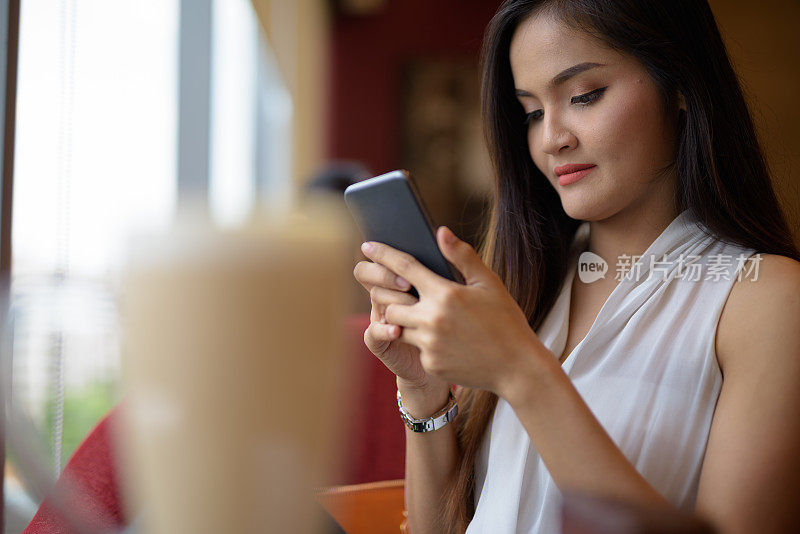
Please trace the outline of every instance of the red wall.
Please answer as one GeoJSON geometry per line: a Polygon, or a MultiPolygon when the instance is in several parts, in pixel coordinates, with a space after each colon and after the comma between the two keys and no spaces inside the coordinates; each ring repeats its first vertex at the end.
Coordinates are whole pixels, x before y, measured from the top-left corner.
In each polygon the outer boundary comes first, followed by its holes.
{"type": "Polygon", "coordinates": [[[385,8],[374,15],[361,17],[338,15],[334,17],[332,33],[327,156],[332,159],[354,159],[362,161],[376,174],[402,167],[400,139],[401,92],[399,87],[403,65],[409,60],[422,57],[470,57],[477,62],[484,30],[500,2],[496,0],[390,0],[385,8]]]}

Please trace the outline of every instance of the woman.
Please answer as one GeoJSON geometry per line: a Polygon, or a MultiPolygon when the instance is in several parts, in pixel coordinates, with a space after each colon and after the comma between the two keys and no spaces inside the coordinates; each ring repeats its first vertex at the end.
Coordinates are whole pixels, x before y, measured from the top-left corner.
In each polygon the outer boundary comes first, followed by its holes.
{"type": "Polygon", "coordinates": [[[372,311],[364,342],[396,376],[401,403],[412,418],[428,418],[448,404],[449,383],[458,384],[456,421],[432,432],[406,431],[406,501],[411,532],[557,532],[560,491],[581,491],[624,499],[635,503],[691,510],[724,532],[785,531],[798,522],[800,426],[800,256],[776,200],[745,102],[708,4],[701,0],[506,0],[489,25],[484,42],[482,95],[486,134],[496,173],[494,206],[480,255],[442,226],[436,233],[441,252],[464,274],[465,286],[442,279],[402,252],[373,242],[361,248],[370,261],[357,263],[353,275],[371,293],[372,311]],[[589,257],[607,276],[588,280],[576,263],[589,257]],[[692,261],[702,268],[701,279],[679,276],[692,261]],[[419,291],[419,301],[406,292],[410,283],[419,291]],[[569,163],[591,169],[579,173],[569,163]]]}

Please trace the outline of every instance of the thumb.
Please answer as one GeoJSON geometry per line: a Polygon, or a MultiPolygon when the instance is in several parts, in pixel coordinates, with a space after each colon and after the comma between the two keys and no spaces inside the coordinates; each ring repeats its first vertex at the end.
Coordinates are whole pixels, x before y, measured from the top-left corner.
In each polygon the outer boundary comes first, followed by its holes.
{"type": "Polygon", "coordinates": [[[474,248],[468,243],[459,239],[447,226],[440,226],[437,230],[437,241],[440,249],[447,260],[456,267],[463,277],[467,285],[486,280],[488,269],[474,248]]]}

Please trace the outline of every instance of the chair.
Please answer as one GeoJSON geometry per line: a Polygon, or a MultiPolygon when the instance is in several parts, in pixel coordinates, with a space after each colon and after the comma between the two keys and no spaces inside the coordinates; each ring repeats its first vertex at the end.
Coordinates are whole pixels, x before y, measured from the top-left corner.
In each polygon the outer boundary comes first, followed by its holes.
{"type": "Polygon", "coordinates": [[[349,485],[334,486],[321,489],[316,494],[316,499],[335,520],[347,534],[394,534],[407,532],[404,499],[404,479],[349,485]]]}

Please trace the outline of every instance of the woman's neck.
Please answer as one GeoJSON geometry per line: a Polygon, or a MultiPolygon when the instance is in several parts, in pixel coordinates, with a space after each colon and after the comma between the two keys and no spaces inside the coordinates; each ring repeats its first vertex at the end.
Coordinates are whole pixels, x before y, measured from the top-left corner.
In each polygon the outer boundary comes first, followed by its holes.
{"type": "Polygon", "coordinates": [[[664,230],[680,213],[668,203],[664,203],[661,209],[651,209],[644,210],[631,208],[617,213],[611,217],[596,221],[590,221],[590,230],[587,250],[599,256],[608,264],[609,272],[613,273],[619,259],[622,255],[633,256],[641,256],[664,230]]]}

